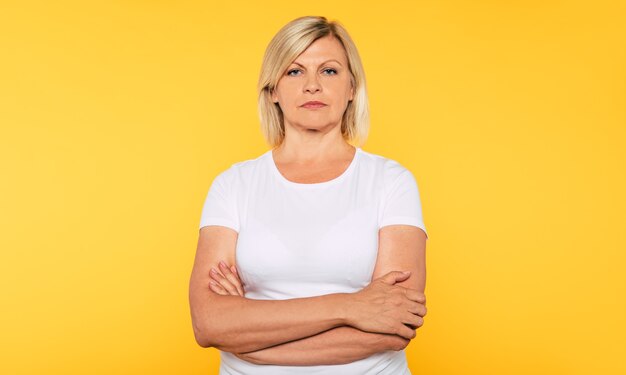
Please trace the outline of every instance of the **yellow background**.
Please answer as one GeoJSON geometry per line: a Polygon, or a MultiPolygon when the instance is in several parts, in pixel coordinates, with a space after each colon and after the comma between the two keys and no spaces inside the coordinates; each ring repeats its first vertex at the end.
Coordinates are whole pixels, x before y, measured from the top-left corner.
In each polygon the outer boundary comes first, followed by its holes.
{"type": "Polygon", "coordinates": [[[372,117],[371,136],[362,149],[397,160],[414,173],[420,188],[428,234],[426,293],[430,312],[406,352],[413,374],[626,374],[626,256],[625,213],[626,205],[626,6],[624,1],[377,1],[255,2],[197,1],[0,1],[0,286],[0,374],[217,374],[218,351],[197,347],[192,334],[187,292],[203,200],[214,177],[233,163],[258,156],[268,149],[258,128],[255,88],[264,48],[279,28],[295,17],[311,14],[337,19],[347,27],[360,51],[367,75],[372,117]]]}

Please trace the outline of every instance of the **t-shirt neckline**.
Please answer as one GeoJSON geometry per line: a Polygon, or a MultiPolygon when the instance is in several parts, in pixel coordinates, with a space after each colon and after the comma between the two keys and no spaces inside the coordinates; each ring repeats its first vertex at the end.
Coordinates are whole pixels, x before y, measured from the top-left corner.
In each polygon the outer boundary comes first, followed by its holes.
{"type": "Polygon", "coordinates": [[[338,183],[344,179],[351,173],[358,161],[361,151],[362,151],[360,147],[356,147],[356,150],[351,162],[341,175],[338,176],[331,180],[315,183],[300,183],[291,181],[284,177],[278,168],[273,158],[272,149],[267,152],[267,158],[271,169],[274,175],[285,184],[294,187],[308,189],[313,188],[317,188],[329,186],[338,183]]]}

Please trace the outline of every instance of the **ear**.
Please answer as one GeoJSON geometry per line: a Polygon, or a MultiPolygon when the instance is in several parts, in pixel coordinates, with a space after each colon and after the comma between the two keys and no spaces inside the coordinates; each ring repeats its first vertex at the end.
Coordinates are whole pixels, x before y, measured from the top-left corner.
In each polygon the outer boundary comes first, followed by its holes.
{"type": "Polygon", "coordinates": [[[354,98],[354,86],[351,86],[350,93],[350,97],[349,101],[352,101],[354,98]]]}
{"type": "Polygon", "coordinates": [[[276,90],[270,90],[272,100],[274,103],[278,103],[278,99],[276,94],[275,91],[276,90]]]}

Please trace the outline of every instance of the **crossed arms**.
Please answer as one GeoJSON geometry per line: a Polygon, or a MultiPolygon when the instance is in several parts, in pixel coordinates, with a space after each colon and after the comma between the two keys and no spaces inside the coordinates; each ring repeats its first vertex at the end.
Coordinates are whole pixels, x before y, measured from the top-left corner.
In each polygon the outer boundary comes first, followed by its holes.
{"type": "Polygon", "coordinates": [[[405,225],[389,225],[379,231],[379,252],[371,283],[367,288],[369,293],[338,293],[314,297],[275,301],[252,300],[244,298],[236,292],[220,294],[209,289],[211,278],[208,269],[214,268],[232,280],[235,275],[227,268],[218,266],[221,259],[228,264],[234,264],[234,251],[238,234],[229,228],[218,226],[209,226],[201,228],[196,256],[190,282],[190,302],[195,338],[200,345],[230,352],[247,361],[259,364],[290,365],[320,365],[349,363],[386,350],[403,350],[415,334],[415,329],[422,325],[425,312],[425,233],[417,227],[405,225]],[[399,307],[391,316],[379,312],[389,309],[389,305],[399,307]],[[410,277],[399,277],[399,272],[390,275],[389,271],[411,271],[410,277]],[[376,279],[382,280],[384,275],[390,281],[374,283],[376,279]],[[394,284],[403,288],[390,289],[394,284]]]}

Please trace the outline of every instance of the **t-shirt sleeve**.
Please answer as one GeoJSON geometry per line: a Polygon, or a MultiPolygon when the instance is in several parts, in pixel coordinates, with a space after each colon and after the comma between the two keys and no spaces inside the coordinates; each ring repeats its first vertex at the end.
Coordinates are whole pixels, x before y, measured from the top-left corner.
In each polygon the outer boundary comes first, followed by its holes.
{"type": "Polygon", "coordinates": [[[395,178],[390,186],[386,191],[384,200],[379,228],[389,225],[400,224],[416,226],[420,228],[426,233],[426,237],[428,237],[422,214],[422,209],[418,186],[412,173],[408,169],[403,169],[395,178]]]}
{"type": "Polygon", "coordinates": [[[236,183],[234,166],[228,169],[215,177],[210,187],[204,202],[200,222],[200,228],[210,225],[217,225],[227,227],[239,232],[239,221],[236,200],[236,183]]]}

